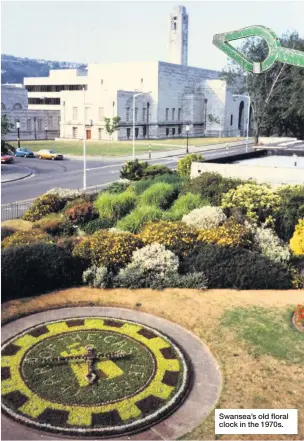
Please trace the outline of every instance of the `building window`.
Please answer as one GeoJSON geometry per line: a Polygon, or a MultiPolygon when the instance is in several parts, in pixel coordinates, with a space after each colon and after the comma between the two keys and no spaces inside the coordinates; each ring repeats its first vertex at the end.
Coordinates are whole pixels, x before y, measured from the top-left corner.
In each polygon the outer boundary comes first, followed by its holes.
{"type": "Polygon", "coordinates": [[[136,106],[135,111],[135,122],[137,122],[138,109],[136,106]]]}
{"type": "Polygon", "coordinates": [[[172,121],[174,121],[175,115],[175,108],[172,108],[172,121]]]}
{"type": "Polygon", "coordinates": [[[179,108],[178,111],[178,121],[181,121],[181,108],[179,108]]]}
{"type": "Polygon", "coordinates": [[[98,131],[98,139],[101,140],[104,138],[104,130],[103,128],[99,128],[98,131]]]}
{"type": "Polygon", "coordinates": [[[166,136],[169,136],[169,128],[166,128],[166,136]]]}
{"type": "Polygon", "coordinates": [[[231,113],[230,122],[231,127],[233,124],[233,116],[231,113]]]}
{"type": "Polygon", "coordinates": [[[126,109],[126,122],[129,122],[130,116],[130,109],[128,106],[126,109]]]}
{"type": "Polygon", "coordinates": [[[28,100],[28,104],[31,105],[60,105],[60,98],[47,98],[43,99],[39,98],[29,98],[28,100]]]}
{"type": "Polygon", "coordinates": [[[169,115],[169,108],[166,108],[166,121],[168,121],[169,115]]]}
{"type": "Polygon", "coordinates": [[[131,130],[130,128],[127,128],[127,139],[129,139],[130,138],[131,130]]]}
{"type": "Polygon", "coordinates": [[[180,135],[182,132],[182,128],[180,125],[178,128],[178,134],[180,135]]]}
{"type": "Polygon", "coordinates": [[[138,128],[135,128],[135,137],[138,138],[139,130],[138,128]]]}
{"type": "Polygon", "coordinates": [[[101,79],[101,85],[103,85],[103,79],[101,79]]]}
{"type": "Polygon", "coordinates": [[[21,110],[22,108],[22,107],[20,103],[15,103],[13,107],[13,110],[21,110]]]}
{"type": "Polygon", "coordinates": [[[72,129],[72,133],[73,139],[78,139],[78,129],[77,127],[73,127],[72,129]]]}
{"type": "Polygon", "coordinates": [[[52,130],[53,128],[53,118],[54,117],[50,116],[48,118],[48,129],[52,130]]]}
{"type": "Polygon", "coordinates": [[[99,121],[104,121],[104,107],[99,107],[98,112],[98,117],[99,121]]]}
{"type": "Polygon", "coordinates": [[[1,110],[5,110],[6,108],[5,104],[1,102],[1,110]]]}
{"type": "Polygon", "coordinates": [[[91,119],[90,118],[90,107],[85,107],[85,120],[91,119]]]}
{"type": "Polygon", "coordinates": [[[73,120],[77,120],[78,118],[78,107],[73,107],[72,112],[72,118],[73,120]]]}
{"type": "Polygon", "coordinates": [[[174,128],[172,128],[172,134],[174,137],[176,129],[174,128]]]}
{"type": "Polygon", "coordinates": [[[142,119],[145,123],[146,120],[146,108],[143,108],[142,119]]]}
{"type": "Polygon", "coordinates": [[[38,124],[37,122],[38,126],[38,131],[42,131],[43,130],[42,127],[42,119],[38,119],[38,124]]]}
{"type": "Polygon", "coordinates": [[[27,130],[29,133],[32,129],[31,124],[31,119],[27,119],[27,130]]]}
{"type": "Polygon", "coordinates": [[[146,137],[146,134],[147,130],[145,129],[147,129],[145,124],[143,127],[143,137],[146,137]]]}

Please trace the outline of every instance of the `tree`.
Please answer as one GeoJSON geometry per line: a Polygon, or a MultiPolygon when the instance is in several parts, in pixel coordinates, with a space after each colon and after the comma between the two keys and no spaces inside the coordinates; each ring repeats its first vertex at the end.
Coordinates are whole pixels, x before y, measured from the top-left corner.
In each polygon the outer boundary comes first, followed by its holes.
{"type": "MultiPolygon", "coordinates": [[[[251,107],[254,125],[255,144],[258,144],[259,136],[263,134],[269,136],[273,134],[284,135],[292,135],[304,139],[304,69],[280,63],[276,63],[272,68],[260,74],[256,74],[245,71],[241,67],[234,65],[230,65],[230,67],[222,72],[222,79],[225,79],[232,92],[239,94],[248,93],[251,99],[251,107]]],[[[256,62],[264,60],[267,56],[268,52],[268,47],[265,40],[254,37],[248,40],[243,44],[241,49],[250,60],[256,62]]],[[[298,34],[295,32],[291,34],[281,36],[281,46],[300,50],[304,50],[304,40],[300,38],[298,34]]]]}
{"type": "Polygon", "coordinates": [[[13,128],[14,127],[13,125],[8,119],[7,115],[3,114],[5,115],[1,115],[1,134],[2,136],[6,136],[13,128]]]}
{"type": "Polygon", "coordinates": [[[111,141],[113,140],[112,136],[114,132],[118,130],[119,129],[119,125],[121,118],[117,116],[112,118],[104,118],[105,123],[105,127],[107,134],[111,137],[111,141]]]}

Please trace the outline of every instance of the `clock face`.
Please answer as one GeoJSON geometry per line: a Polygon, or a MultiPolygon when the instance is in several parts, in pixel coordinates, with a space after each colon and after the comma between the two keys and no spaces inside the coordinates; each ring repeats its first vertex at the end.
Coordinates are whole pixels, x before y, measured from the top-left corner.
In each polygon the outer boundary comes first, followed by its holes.
{"type": "Polygon", "coordinates": [[[2,406],[5,413],[20,422],[41,429],[70,435],[89,436],[115,436],[139,431],[155,423],[179,405],[189,389],[190,368],[182,351],[170,339],[154,329],[129,321],[112,318],[87,317],[69,319],[45,323],[29,329],[6,342],[2,348],[2,406]]]}

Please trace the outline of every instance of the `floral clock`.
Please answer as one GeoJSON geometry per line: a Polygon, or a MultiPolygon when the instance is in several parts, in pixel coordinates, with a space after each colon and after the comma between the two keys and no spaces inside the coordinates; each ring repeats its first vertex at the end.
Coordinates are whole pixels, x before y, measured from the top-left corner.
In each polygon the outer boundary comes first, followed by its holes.
{"type": "Polygon", "coordinates": [[[304,305],[298,305],[298,306],[294,312],[292,318],[292,322],[295,328],[299,330],[300,332],[304,332],[304,305]]]}
{"type": "Polygon", "coordinates": [[[114,318],[93,317],[77,318],[48,322],[24,331],[8,341],[2,347],[2,407],[5,414],[21,423],[39,429],[67,435],[108,437],[138,432],[165,418],[177,408],[186,396],[190,386],[191,370],[185,354],[174,342],[158,331],[138,323],[114,318]]]}

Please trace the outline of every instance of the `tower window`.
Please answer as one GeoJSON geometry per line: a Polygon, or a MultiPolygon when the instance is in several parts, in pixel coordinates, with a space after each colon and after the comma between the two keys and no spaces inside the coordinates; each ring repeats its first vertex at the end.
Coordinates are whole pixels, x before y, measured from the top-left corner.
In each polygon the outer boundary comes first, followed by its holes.
{"type": "Polygon", "coordinates": [[[168,121],[169,115],[169,108],[166,108],[166,121],[168,121]]]}
{"type": "Polygon", "coordinates": [[[230,122],[231,127],[233,124],[233,116],[231,113],[230,122]]]}

